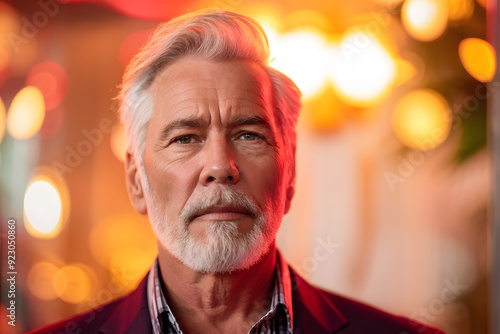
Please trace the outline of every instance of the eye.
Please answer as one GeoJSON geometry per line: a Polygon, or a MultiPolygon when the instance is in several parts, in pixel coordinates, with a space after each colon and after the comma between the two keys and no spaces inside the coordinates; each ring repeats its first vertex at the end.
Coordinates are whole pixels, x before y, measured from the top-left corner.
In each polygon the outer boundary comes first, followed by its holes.
{"type": "Polygon", "coordinates": [[[195,140],[195,138],[191,135],[184,135],[176,138],[172,141],[180,144],[189,144],[194,142],[195,140]]]}
{"type": "Polygon", "coordinates": [[[245,133],[241,135],[240,138],[247,141],[254,141],[259,139],[263,139],[260,136],[254,133],[245,133]]]}

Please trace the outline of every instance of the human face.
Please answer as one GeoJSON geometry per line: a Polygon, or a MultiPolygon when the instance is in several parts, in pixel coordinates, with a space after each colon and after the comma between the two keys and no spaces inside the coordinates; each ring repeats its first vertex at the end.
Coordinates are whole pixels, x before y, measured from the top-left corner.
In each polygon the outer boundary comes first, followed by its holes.
{"type": "Polygon", "coordinates": [[[148,187],[145,196],[147,210],[154,229],[162,246],[175,257],[192,269],[205,272],[224,272],[245,269],[257,262],[267,251],[274,239],[284,213],[287,181],[283,178],[287,163],[282,138],[278,130],[273,114],[270,80],[264,70],[256,64],[240,61],[218,62],[204,59],[198,56],[188,56],[176,61],[159,72],[151,87],[154,110],[147,131],[144,159],[144,169],[148,187]]]}

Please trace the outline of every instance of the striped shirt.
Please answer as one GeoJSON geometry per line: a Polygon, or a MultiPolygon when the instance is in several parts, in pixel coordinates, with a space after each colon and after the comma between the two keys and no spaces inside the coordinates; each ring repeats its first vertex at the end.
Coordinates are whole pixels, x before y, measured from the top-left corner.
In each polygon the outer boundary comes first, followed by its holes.
{"type": "MultiPolygon", "coordinates": [[[[270,304],[263,305],[267,313],[258,320],[247,333],[251,334],[289,334],[293,333],[292,292],[290,275],[287,264],[279,251],[277,251],[276,274],[275,284],[270,304]]],[[[171,310],[166,300],[161,283],[161,273],[159,267],[158,258],[152,266],[150,270],[147,285],[148,306],[153,330],[153,334],[183,334],[182,330],[171,310]]]]}

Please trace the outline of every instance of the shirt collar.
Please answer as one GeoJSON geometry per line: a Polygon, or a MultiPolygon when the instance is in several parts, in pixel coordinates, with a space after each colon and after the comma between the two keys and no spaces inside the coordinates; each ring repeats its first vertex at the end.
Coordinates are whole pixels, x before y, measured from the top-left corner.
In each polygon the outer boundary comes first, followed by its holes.
{"type": "MultiPolygon", "coordinates": [[[[169,307],[162,288],[161,278],[158,257],[150,269],[147,285],[147,292],[148,306],[154,334],[169,333],[182,333],[181,329],[169,307]],[[175,331],[171,331],[168,326],[167,320],[175,331]]],[[[288,333],[293,333],[293,319],[292,296],[292,284],[288,265],[281,253],[277,249],[276,254],[276,273],[275,287],[273,291],[270,308],[266,315],[260,320],[273,316],[276,312],[278,305],[283,305],[287,320],[288,333]]]]}
{"type": "Polygon", "coordinates": [[[284,297],[284,305],[288,313],[289,317],[289,327],[293,328],[293,324],[292,289],[292,285],[290,273],[288,265],[286,261],[283,256],[279,250],[277,250],[277,282],[278,286],[281,286],[280,290],[283,291],[284,297]]]}

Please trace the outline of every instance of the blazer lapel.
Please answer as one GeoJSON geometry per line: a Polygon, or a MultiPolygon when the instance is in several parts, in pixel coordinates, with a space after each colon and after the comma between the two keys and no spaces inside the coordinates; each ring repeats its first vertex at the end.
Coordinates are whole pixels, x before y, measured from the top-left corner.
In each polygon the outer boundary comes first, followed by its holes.
{"type": "Polygon", "coordinates": [[[147,280],[149,272],[136,289],[122,300],[106,322],[99,329],[100,333],[110,334],[111,333],[116,334],[149,333],[153,330],[152,329],[147,302],[147,280]]]}
{"type": "Polygon", "coordinates": [[[294,333],[335,333],[339,331],[343,328],[348,325],[348,322],[340,313],[323,295],[320,290],[312,286],[303,279],[295,272],[290,267],[290,272],[292,283],[292,296],[294,324],[294,333]]]}

